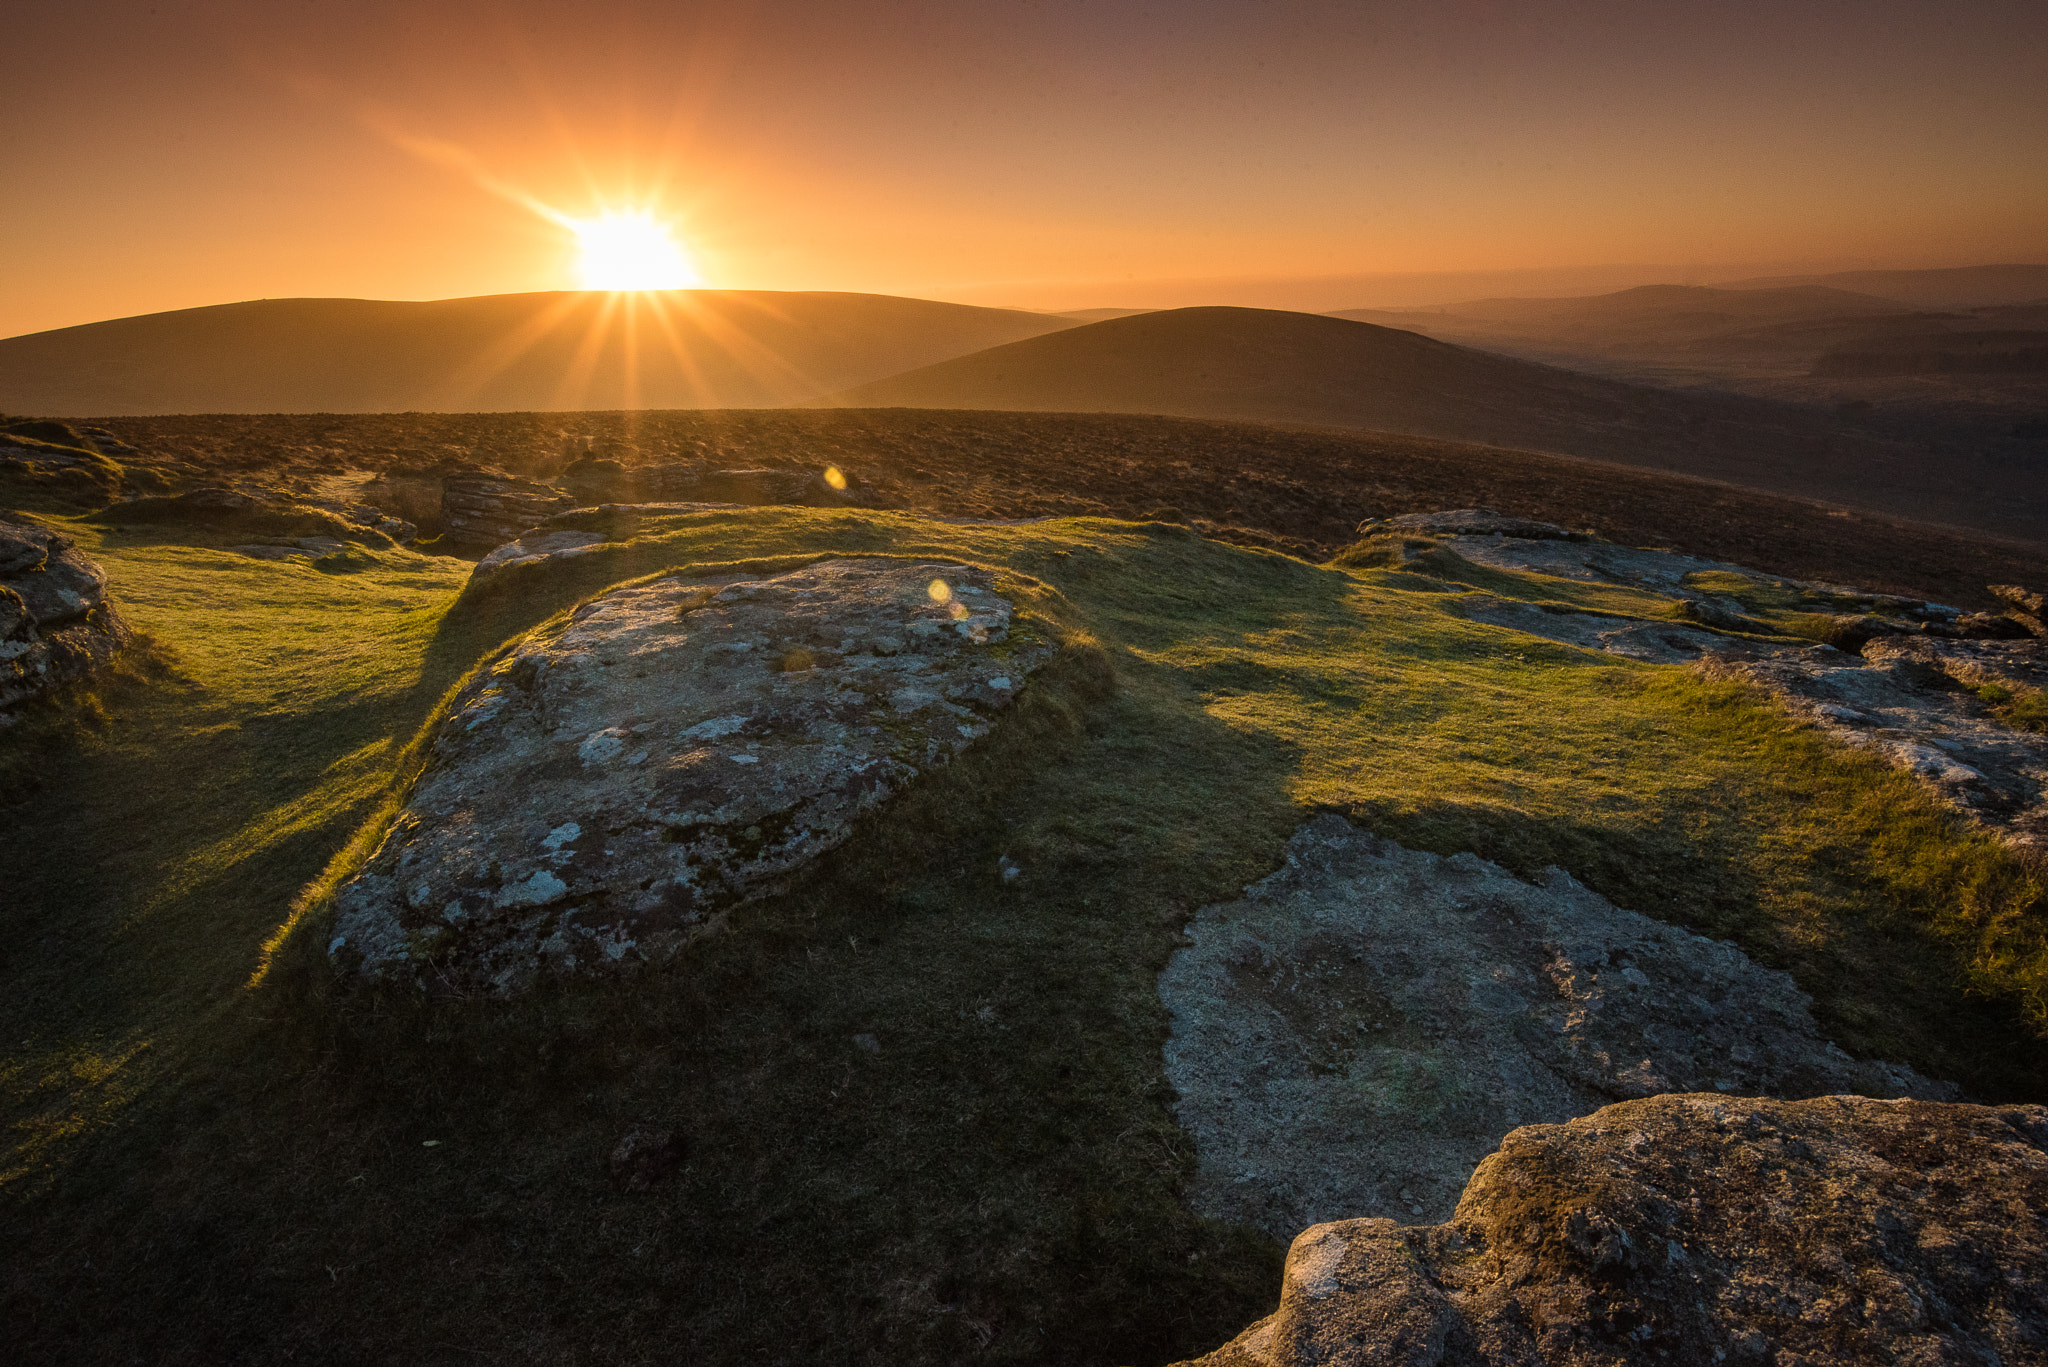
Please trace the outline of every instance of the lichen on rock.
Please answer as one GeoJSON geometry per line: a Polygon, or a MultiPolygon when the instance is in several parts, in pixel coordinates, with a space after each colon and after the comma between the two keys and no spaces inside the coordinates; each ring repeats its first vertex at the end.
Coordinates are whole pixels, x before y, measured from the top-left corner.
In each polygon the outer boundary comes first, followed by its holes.
{"type": "Polygon", "coordinates": [[[1477,1367],[1634,1363],[1711,1364],[2039,1363],[2048,1322],[2048,1108],[1993,1107],[1839,1096],[1789,1102],[1692,1094],[1621,1102],[1569,1123],[1515,1129],[1474,1172],[1449,1222],[1421,1227],[1365,1217],[1318,1224],[1293,1239],[1276,1312],[1189,1367],[1410,1367],[1452,1362],[1477,1367]]]}
{"type": "Polygon", "coordinates": [[[769,577],[663,577],[611,590],[527,638],[463,686],[440,725],[427,765],[377,853],[338,891],[330,956],[349,975],[417,981],[431,992],[506,994],[552,977],[621,975],[671,958],[737,906],[773,891],[795,870],[846,840],[858,819],[985,736],[1055,645],[1018,621],[985,572],[956,564],[837,558],[769,577]]]}
{"type": "Polygon", "coordinates": [[[1758,966],[1735,947],[1617,908],[1555,868],[1534,885],[1468,853],[1445,859],[1372,836],[1333,814],[1309,820],[1290,841],[1285,866],[1234,902],[1202,908],[1158,983],[1173,1024],[1164,1059],[1181,1123],[1195,1138],[1199,1166],[1189,1196],[1199,1214],[1257,1225],[1280,1237],[1335,1215],[1446,1218],[1474,1165],[1517,1125],[1566,1121],[1617,1100],[1679,1090],[1803,1096],[1855,1091],[1949,1099],[1956,1090],[1896,1065],[1854,1060],[1819,1035],[1803,995],[1787,974],[1758,966]]]}

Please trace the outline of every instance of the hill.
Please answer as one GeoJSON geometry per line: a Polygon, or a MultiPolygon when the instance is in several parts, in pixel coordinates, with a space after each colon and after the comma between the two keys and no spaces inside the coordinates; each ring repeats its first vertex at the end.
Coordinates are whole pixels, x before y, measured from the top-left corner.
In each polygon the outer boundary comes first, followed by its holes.
{"type": "Polygon", "coordinates": [[[779,406],[952,356],[1074,325],[1073,319],[864,293],[699,290],[621,296],[590,292],[528,293],[421,302],[327,299],[260,300],[117,319],[0,340],[0,411],[85,415],[198,412],[525,411],[620,407],[779,406]]]}
{"type": "Polygon", "coordinates": [[[1488,298],[1413,310],[1342,310],[1330,315],[1360,321],[1388,323],[1392,318],[1444,325],[1453,320],[1555,338],[1581,332],[1590,340],[1682,342],[1736,325],[1755,326],[1820,318],[1884,315],[1904,311],[1898,301],[1840,289],[1814,286],[1746,290],[1679,285],[1652,285],[1595,296],[1543,298],[1488,298]]]}
{"type": "Polygon", "coordinates": [[[1844,272],[1809,276],[1763,277],[1722,283],[1721,288],[1729,290],[1776,289],[1796,287],[1822,287],[1873,294],[1927,308],[1965,308],[2024,303],[2048,296],[2048,264],[2003,264],[1928,270],[1889,270],[1844,272]]]}
{"type": "Polygon", "coordinates": [[[1730,395],[1679,393],[1602,379],[1441,342],[1413,333],[1338,318],[1242,308],[1192,308],[1115,319],[1006,345],[837,393],[824,402],[845,406],[1149,413],[1386,431],[1562,453],[1697,475],[1758,488],[2022,536],[2037,536],[2044,510],[2039,482],[2027,469],[1987,466],[1964,483],[1930,444],[1896,441],[1816,409],[1730,395]]]}

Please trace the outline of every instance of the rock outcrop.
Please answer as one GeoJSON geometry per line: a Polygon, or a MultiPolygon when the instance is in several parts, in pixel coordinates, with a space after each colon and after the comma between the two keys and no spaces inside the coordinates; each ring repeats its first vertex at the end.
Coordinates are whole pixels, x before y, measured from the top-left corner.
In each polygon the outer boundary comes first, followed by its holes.
{"type": "Polygon", "coordinates": [[[61,684],[80,679],[107,663],[131,635],[106,597],[106,577],[98,565],[80,553],[70,538],[32,521],[0,513],[0,710],[43,696],[61,684]]]}
{"type": "Polygon", "coordinates": [[[1708,677],[1740,679],[1774,693],[1796,716],[1926,782],[1946,803],[2029,857],[2048,857],[2048,735],[2014,720],[2035,717],[2034,705],[2008,706],[2015,696],[2037,698],[2048,683],[2048,644],[2037,639],[2044,596],[2011,585],[1991,587],[2011,607],[2006,615],[1970,614],[1927,600],[1783,578],[1735,565],[1663,551],[1616,546],[1536,523],[1520,527],[1483,509],[1410,516],[1367,524],[1373,556],[1428,572],[1450,573],[1431,553],[1448,551],[1472,565],[1645,590],[1671,599],[1670,620],[1631,619],[1475,592],[1459,594],[1459,610],[1469,618],[1547,639],[1650,663],[1693,663],[1708,677]],[[1789,633],[1826,636],[1826,644],[1796,638],[1789,633]]]}
{"type": "Polygon", "coordinates": [[[1289,1249],[1278,1312],[1198,1362],[1200,1367],[1508,1367],[1664,1363],[1677,1367],[1834,1367],[1847,1364],[2042,1363],[2048,1349],[2048,1110],[1833,1097],[1793,1102],[1669,1094],[1613,1105],[1567,1124],[1518,1128],[1476,1169],[1448,1224],[1405,1228],[1390,1219],[1345,1219],[1304,1230],[1289,1249]]]}
{"type": "Polygon", "coordinates": [[[1358,533],[1367,536],[1394,534],[1408,536],[1442,537],[1466,535],[1475,536],[1502,536],[1525,539],[1591,542],[1591,537],[1554,524],[1504,515],[1487,507],[1402,515],[1381,519],[1369,519],[1358,526],[1358,533]]]}
{"type": "Polygon", "coordinates": [[[251,546],[282,548],[261,558],[288,558],[291,550],[322,552],[306,542],[323,540],[339,545],[342,540],[381,547],[412,540],[417,534],[416,525],[367,503],[314,497],[260,484],[236,486],[209,485],[172,495],[137,498],[111,505],[96,515],[97,520],[122,525],[147,524],[182,524],[251,537],[251,542],[232,548],[244,552],[251,546]]]}
{"type": "Polygon", "coordinates": [[[735,907],[778,888],[787,875],[847,839],[858,819],[986,735],[1054,646],[1016,618],[982,572],[951,564],[839,558],[770,577],[662,578],[613,590],[531,636],[478,673],[454,698],[421,776],[379,850],[338,893],[330,955],[346,974],[415,981],[431,992],[512,994],[548,977],[624,974],[671,958],[735,907]]]}
{"type": "Polygon", "coordinates": [[[2048,647],[2038,641],[1967,641],[1889,636],[1866,644],[1860,657],[1832,650],[1757,657],[1741,652],[1706,658],[1700,667],[1708,676],[1746,681],[1772,692],[1797,716],[1831,735],[1921,779],[1956,810],[2029,856],[2048,857],[2048,735],[2015,727],[1981,693],[1988,685],[2037,693],[2048,681],[2048,647]]]}
{"type": "Polygon", "coordinates": [[[606,542],[606,537],[599,533],[573,530],[534,531],[519,539],[497,547],[479,560],[471,573],[472,581],[487,579],[502,569],[515,564],[536,564],[542,561],[588,554],[606,542]]]}
{"type": "MultiPolygon", "coordinates": [[[[1731,629],[1726,615],[1697,627],[1684,621],[1649,621],[1594,613],[1550,611],[1535,604],[1474,591],[1460,596],[1459,608],[1466,617],[1550,640],[1648,663],[1687,663],[1736,644],[1722,631],[1707,629],[1708,625],[1731,629]]],[[[1750,645],[1750,649],[1763,653],[1828,650],[1815,644],[1750,645]]]]}
{"type": "Polygon", "coordinates": [[[2048,636],[2048,596],[2016,585],[1993,585],[1988,588],[1996,596],[2009,605],[2008,617],[2036,639],[2048,636]]]}
{"type": "Polygon", "coordinates": [[[1518,1125],[1565,1121],[1617,1100],[1683,1090],[1801,1097],[1848,1091],[1945,1099],[1956,1093],[1901,1066],[1855,1061],[1818,1035],[1805,998],[1788,975],[1758,966],[1736,948],[1613,906],[1555,868],[1534,886],[1469,853],[1445,859],[1376,838],[1332,814],[1309,820],[1290,841],[1285,865],[1235,902],[1200,909],[1158,984],[1173,1023],[1164,1058],[1181,1125],[1195,1137],[1198,1165],[1189,1200],[1200,1214],[1258,1226],[1279,1237],[1336,1215],[1447,1218],[1473,1166],[1518,1125]]]}
{"type": "Polygon", "coordinates": [[[441,510],[445,528],[444,538],[450,547],[460,551],[485,552],[521,537],[538,527],[549,515],[572,505],[576,500],[550,485],[493,474],[472,471],[445,476],[442,483],[441,510]]]}

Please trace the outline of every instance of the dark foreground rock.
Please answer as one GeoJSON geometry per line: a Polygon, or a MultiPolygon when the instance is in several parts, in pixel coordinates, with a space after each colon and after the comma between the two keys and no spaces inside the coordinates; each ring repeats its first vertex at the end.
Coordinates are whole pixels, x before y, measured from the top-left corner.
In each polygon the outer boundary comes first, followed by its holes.
{"type": "Polygon", "coordinates": [[[1793,1102],[1671,1094],[1613,1105],[1579,1121],[1517,1129],[1474,1172],[1448,1224],[1405,1228],[1388,1219],[1350,1219],[1310,1227],[1292,1242],[1276,1313],[1202,1360],[1199,1367],[1666,1364],[1672,1367],[1831,1367],[1835,1364],[2039,1364],[2048,1357],[2048,1109],[1833,1097],[1793,1102]]]}
{"type": "Polygon", "coordinates": [[[672,957],[737,906],[775,890],[790,873],[846,840],[858,819],[986,735],[1054,645],[1019,625],[983,573],[952,564],[840,558],[771,577],[663,578],[618,589],[579,608],[571,621],[538,631],[483,670],[455,697],[422,775],[378,852],[338,894],[330,953],[344,973],[417,982],[431,992],[511,994],[547,977],[627,974],[672,957]]]}
{"type": "Polygon", "coordinates": [[[98,565],[80,553],[70,538],[30,520],[12,520],[0,513],[0,710],[40,697],[60,685],[80,679],[108,663],[131,635],[106,597],[106,577],[98,565]]]}
{"type": "Polygon", "coordinates": [[[1585,1115],[1613,1101],[1681,1090],[1807,1097],[1845,1091],[1949,1099],[1956,1090],[1896,1065],[1853,1060],[1818,1034],[1806,999],[1787,974],[1758,966],[1736,948],[1616,907],[1554,868],[1535,886],[1469,853],[1445,859],[1373,837],[1333,814],[1308,821],[1289,843],[1286,865],[1235,902],[1201,909],[1158,983],[1173,1022],[1164,1060],[1181,1124],[1195,1137],[1198,1167],[1188,1198],[1199,1214],[1256,1225],[1279,1237],[1337,1215],[1446,1219],[1475,1164],[1516,1127],[1585,1115]]]}

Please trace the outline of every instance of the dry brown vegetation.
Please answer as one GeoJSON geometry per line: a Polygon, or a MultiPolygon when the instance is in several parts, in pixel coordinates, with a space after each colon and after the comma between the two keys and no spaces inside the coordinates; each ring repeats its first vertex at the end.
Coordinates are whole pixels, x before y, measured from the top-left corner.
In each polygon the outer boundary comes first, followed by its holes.
{"type": "MultiPolygon", "coordinates": [[[[559,470],[566,436],[622,441],[638,449],[628,460],[702,459],[718,465],[838,465],[868,484],[885,505],[980,519],[1082,515],[1179,518],[1220,539],[1267,544],[1320,560],[1353,540],[1362,518],[1477,505],[1590,530],[1622,544],[1662,545],[1794,576],[1939,599],[1964,608],[1996,609],[1985,584],[2039,580],[2044,546],[1637,468],[1508,449],[1385,434],[1147,416],[886,410],[687,410],[592,413],[210,415],[106,419],[106,425],[180,479],[295,476],[311,482],[344,471],[426,473],[473,461],[534,477],[559,470]]],[[[423,521],[415,500],[395,512],[423,521]]]]}

